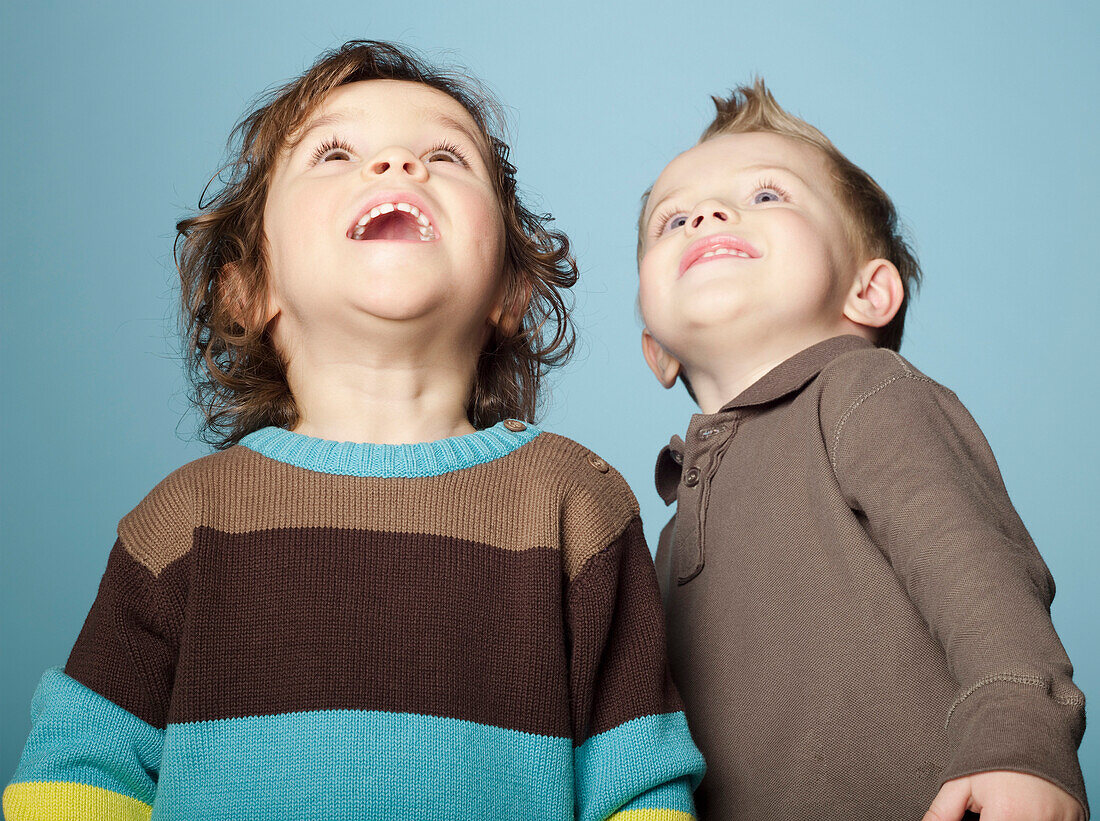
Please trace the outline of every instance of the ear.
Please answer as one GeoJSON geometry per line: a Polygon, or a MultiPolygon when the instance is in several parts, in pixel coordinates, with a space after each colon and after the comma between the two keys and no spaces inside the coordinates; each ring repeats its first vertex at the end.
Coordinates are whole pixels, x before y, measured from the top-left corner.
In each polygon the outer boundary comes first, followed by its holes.
{"type": "Polygon", "coordinates": [[[900,275],[895,265],[886,259],[876,259],[865,263],[856,276],[844,306],[844,316],[855,324],[873,328],[880,328],[886,325],[894,318],[901,306],[904,296],[904,291],[900,275]]]}
{"type": "Polygon", "coordinates": [[[502,290],[501,296],[490,312],[488,319],[489,323],[498,329],[502,336],[510,337],[516,334],[519,329],[521,321],[529,305],[532,293],[532,285],[528,282],[524,281],[513,291],[506,286],[502,290]]]}
{"type": "Polygon", "coordinates": [[[681,369],[681,363],[666,351],[647,329],[642,330],[642,348],[644,357],[649,367],[663,387],[667,389],[675,385],[681,369]]]}
{"type": "Polygon", "coordinates": [[[218,280],[220,295],[235,321],[247,330],[257,330],[264,327],[279,314],[281,309],[266,294],[261,303],[255,299],[251,293],[245,277],[239,265],[231,262],[223,265],[218,280]]]}

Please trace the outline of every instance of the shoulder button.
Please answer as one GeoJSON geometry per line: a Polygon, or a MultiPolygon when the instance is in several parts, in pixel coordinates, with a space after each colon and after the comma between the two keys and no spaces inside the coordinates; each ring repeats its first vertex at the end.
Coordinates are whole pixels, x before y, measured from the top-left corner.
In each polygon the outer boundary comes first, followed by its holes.
{"type": "Polygon", "coordinates": [[[598,471],[602,473],[607,473],[609,470],[609,466],[607,462],[598,456],[590,455],[588,459],[589,464],[598,471]]]}
{"type": "Polygon", "coordinates": [[[503,423],[504,427],[510,431],[517,433],[525,431],[527,427],[526,424],[518,420],[512,419],[506,419],[503,423]]]}

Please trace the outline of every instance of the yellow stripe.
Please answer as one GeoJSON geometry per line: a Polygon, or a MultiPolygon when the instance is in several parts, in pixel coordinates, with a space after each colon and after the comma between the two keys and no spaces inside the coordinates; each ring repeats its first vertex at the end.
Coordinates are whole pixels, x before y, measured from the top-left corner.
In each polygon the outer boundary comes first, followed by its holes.
{"type": "Polygon", "coordinates": [[[77,783],[63,782],[27,782],[9,785],[3,794],[3,810],[6,821],[149,821],[152,807],[134,798],[101,788],[77,783]]]}
{"type": "Polygon", "coordinates": [[[672,809],[644,808],[618,812],[609,817],[608,821],[695,821],[695,815],[672,809]]]}

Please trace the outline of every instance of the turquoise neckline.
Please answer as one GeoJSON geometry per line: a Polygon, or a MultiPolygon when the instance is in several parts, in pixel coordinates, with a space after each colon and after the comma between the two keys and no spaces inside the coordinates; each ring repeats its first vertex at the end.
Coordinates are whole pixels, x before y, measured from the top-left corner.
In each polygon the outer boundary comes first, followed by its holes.
{"type": "Polygon", "coordinates": [[[521,431],[512,431],[502,422],[489,428],[463,435],[430,442],[410,444],[387,444],[340,442],[317,438],[275,427],[266,427],[242,437],[239,444],[274,460],[313,471],[337,475],[383,478],[436,476],[489,462],[505,456],[535,438],[542,431],[528,424],[521,431]]]}

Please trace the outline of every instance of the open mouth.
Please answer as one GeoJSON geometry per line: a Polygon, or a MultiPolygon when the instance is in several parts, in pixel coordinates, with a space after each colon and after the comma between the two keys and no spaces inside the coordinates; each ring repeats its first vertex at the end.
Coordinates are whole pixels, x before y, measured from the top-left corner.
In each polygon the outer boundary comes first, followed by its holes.
{"type": "Polygon", "coordinates": [[[417,206],[404,202],[387,202],[375,206],[361,216],[357,223],[348,231],[348,238],[355,240],[368,241],[373,240],[432,241],[438,238],[430,220],[417,206]]]}
{"type": "Polygon", "coordinates": [[[683,255],[679,269],[679,275],[682,276],[692,266],[699,263],[716,259],[732,258],[749,259],[757,259],[762,255],[754,246],[743,239],[732,235],[715,235],[702,238],[691,245],[683,255]]]}

